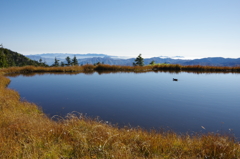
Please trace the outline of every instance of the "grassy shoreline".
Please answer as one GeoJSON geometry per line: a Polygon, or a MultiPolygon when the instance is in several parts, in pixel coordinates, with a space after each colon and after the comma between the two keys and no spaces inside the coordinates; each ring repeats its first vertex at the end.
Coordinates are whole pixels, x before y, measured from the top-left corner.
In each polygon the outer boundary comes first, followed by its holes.
{"type": "Polygon", "coordinates": [[[176,64],[166,64],[158,65],[138,66],[128,66],[110,65],[100,64],[95,66],[93,65],[74,66],[62,67],[40,67],[42,66],[37,67],[33,66],[15,67],[6,68],[0,69],[0,72],[4,72],[5,74],[12,73],[36,72],[73,72],[94,71],[125,71],[138,72],[159,71],[173,71],[177,72],[181,71],[186,72],[192,72],[196,73],[198,72],[202,72],[209,73],[207,72],[232,73],[240,73],[240,66],[232,67],[227,67],[205,66],[198,65],[188,66],[183,66],[176,64]]]}
{"type": "Polygon", "coordinates": [[[116,66],[112,67],[104,65],[99,66],[85,65],[86,66],[62,67],[34,67],[30,66],[9,68],[0,70],[0,158],[127,158],[216,158],[240,158],[240,144],[231,136],[210,133],[206,134],[196,134],[192,136],[186,134],[178,135],[177,133],[169,131],[162,132],[150,131],[146,131],[139,128],[128,128],[130,127],[119,128],[105,123],[107,122],[90,119],[79,114],[70,114],[64,119],[57,121],[50,120],[34,103],[20,101],[19,93],[6,87],[11,82],[5,75],[11,73],[38,72],[77,72],[98,70],[123,71],[148,71],[154,69],[151,67],[128,67],[116,66]]]}

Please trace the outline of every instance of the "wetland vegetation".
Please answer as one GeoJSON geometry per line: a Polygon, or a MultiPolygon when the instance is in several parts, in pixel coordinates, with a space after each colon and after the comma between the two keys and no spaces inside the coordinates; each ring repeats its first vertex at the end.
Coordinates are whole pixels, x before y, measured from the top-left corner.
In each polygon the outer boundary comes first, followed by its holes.
{"type": "Polygon", "coordinates": [[[137,72],[158,71],[169,71],[178,72],[182,71],[186,72],[199,73],[203,72],[206,73],[211,73],[215,72],[224,73],[236,73],[240,72],[240,66],[232,67],[224,67],[218,66],[220,67],[212,66],[203,66],[199,65],[189,66],[184,66],[176,64],[161,64],[142,66],[130,66],[110,65],[102,64],[94,65],[86,64],[88,65],[78,66],[71,66],[63,67],[65,66],[53,67],[47,67],[37,66],[39,67],[32,66],[16,67],[4,68],[0,69],[2,71],[0,72],[9,73],[14,73],[35,72],[72,72],[93,71],[130,71],[137,72]]]}
{"type": "Polygon", "coordinates": [[[102,70],[115,71],[131,71],[140,72],[164,70],[179,71],[194,71],[199,70],[198,74],[202,71],[212,71],[228,73],[240,71],[240,67],[214,67],[192,66],[169,65],[157,66],[137,66],[133,67],[125,66],[94,65],[90,65],[65,67],[36,67],[30,66],[5,68],[0,70],[0,148],[0,158],[240,158],[240,147],[239,143],[233,136],[213,133],[199,134],[178,134],[172,131],[158,131],[154,130],[148,131],[140,128],[126,127],[118,127],[97,119],[91,119],[78,113],[68,114],[66,118],[60,118],[56,122],[45,115],[38,106],[33,103],[21,101],[18,92],[7,88],[10,81],[5,74],[31,72],[70,72],[91,71],[98,70],[100,73],[102,70]]]}

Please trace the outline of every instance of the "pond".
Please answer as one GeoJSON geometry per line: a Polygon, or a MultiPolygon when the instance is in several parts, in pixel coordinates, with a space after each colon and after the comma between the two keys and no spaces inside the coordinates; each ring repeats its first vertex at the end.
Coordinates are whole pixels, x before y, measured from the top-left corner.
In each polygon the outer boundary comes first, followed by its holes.
{"type": "Polygon", "coordinates": [[[16,90],[20,93],[22,100],[33,102],[40,106],[49,117],[56,115],[65,116],[69,113],[75,111],[93,118],[99,117],[102,120],[121,126],[125,125],[133,127],[139,126],[148,130],[152,128],[159,129],[159,128],[170,129],[178,133],[209,132],[228,133],[235,134],[235,136],[240,137],[240,129],[239,125],[240,119],[240,74],[208,73],[203,73],[199,74],[182,72],[178,73],[159,72],[135,73],[99,73],[95,72],[90,74],[81,73],[77,74],[36,74],[32,75],[24,74],[9,77],[11,81],[9,88],[16,90]],[[179,80],[174,82],[173,77],[179,80]]]}

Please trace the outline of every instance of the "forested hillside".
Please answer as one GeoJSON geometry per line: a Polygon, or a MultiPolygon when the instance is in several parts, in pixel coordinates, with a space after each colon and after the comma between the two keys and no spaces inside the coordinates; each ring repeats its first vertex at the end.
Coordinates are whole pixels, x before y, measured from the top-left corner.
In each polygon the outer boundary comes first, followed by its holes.
{"type": "Polygon", "coordinates": [[[21,66],[31,65],[36,66],[48,66],[44,63],[32,60],[28,58],[23,55],[16,52],[14,52],[8,49],[1,47],[0,48],[0,68],[4,67],[21,66]]]}

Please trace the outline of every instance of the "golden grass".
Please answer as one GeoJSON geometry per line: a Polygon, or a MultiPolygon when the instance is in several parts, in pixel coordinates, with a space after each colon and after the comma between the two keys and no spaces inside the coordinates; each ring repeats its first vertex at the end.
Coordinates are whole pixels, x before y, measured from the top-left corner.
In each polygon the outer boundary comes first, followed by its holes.
{"type": "Polygon", "coordinates": [[[171,64],[167,65],[155,65],[153,66],[153,70],[171,70],[188,71],[203,71],[207,72],[208,71],[213,72],[211,71],[218,72],[240,72],[240,66],[233,67],[219,66],[208,66],[194,65],[184,66],[176,64],[171,64]]]}
{"type": "MultiPolygon", "coordinates": [[[[6,88],[10,81],[0,71],[0,158],[77,158],[117,158],[119,159],[146,158],[220,158],[229,159],[240,158],[240,145],[233,137],[216,134],[196,134],[191,136],[187,134],[179,135],[170,131],[155,132],[157,131],[146,131],[139,128],[132,128],[128,127],[120,128],[110,125],[103,121],[90,119],[79,114],[75,113],[70,114],[64,119],[59,117],[59,121],[54,121],[48,118],[35,104],[27,102],[20,101],[20,96],[16,91],[6,88]]],[[[6,73],[19,72],[27,70],[41,72],[46,68],[39,68],[25,67],[23,68],[17,68],[1,69],[6,73]]],[[[64,67],[65,71],[78,71],[82,69],[81,67],[71,68],[64,67]]],[[[85,66],[89,69],[92,69],[92,66],[85,66]]],[[[51,73],[54,69],[49,68],[51,73]]]]}
{"type": "Polygon", "coordinates": [[[84,71],[83,67],[79,66],[59,67],[41,67],[29,66],[26,66],[22,67],[13,67],[1,69],[0,71],[6,73],[4,74],[13,73],[17,73],[34,72],[77,72],[84,71]]]}
{"type": "Polygon", "coordinates": [[[78,66],[58,67],[37,67],[33,66],[17,67],[13,67],[0,69],[0,72],[4,72],[5,74],[12,73],[19,73],[40,72],[83,72],[100,71],[98,72],[105,71],[125,71],[138,72],[159,71],[172,71],[177,72],[181,71],[198,73],[199,72],[205,72],[203,73],[212,72],[220,72],[225,73],[240,72],[240,66],[233,67],[229,67],[203,66],[199,65],[189,66],[184,66],[176,64],[169,64],[141,66],[129,66],[111,65],[101,64],[94,66],[95,65],[86,64],[88,65],[78,66]]]}

